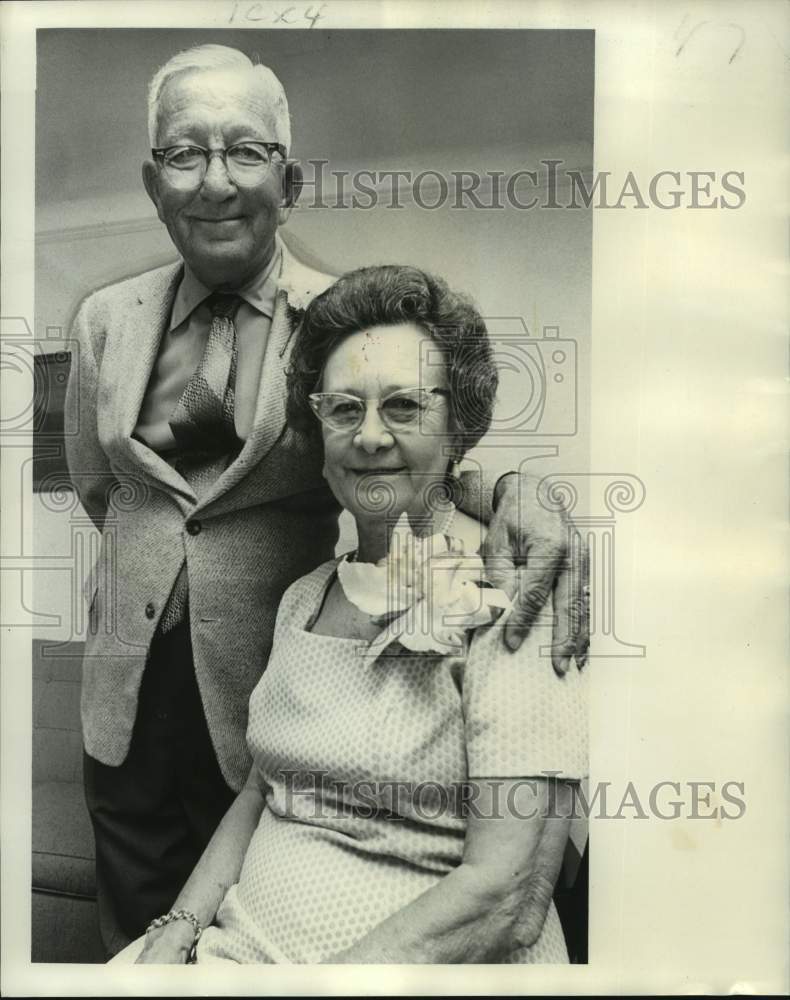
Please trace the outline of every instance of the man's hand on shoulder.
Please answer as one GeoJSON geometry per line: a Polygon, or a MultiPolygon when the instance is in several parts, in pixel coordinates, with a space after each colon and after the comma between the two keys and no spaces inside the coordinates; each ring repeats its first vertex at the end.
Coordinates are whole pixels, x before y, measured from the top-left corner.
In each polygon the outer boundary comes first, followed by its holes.
{"type": "Polygon", "coordinates": [[[588,553],[573,522],[564,510],[550,509],[539,501],[539,478],[528,474],[511,473],[501,478],[496,487],[495,509],[482,550],[489,579],[513,596],[515,605],[505,628],[505,642],[512,651],[518,649],[547,601],[553,592],[555,619],[552,640],[552,663],[557,674],[563,676],[569,668],[572,655],[581,669],[586,661],[589,642],[588,553]]]}

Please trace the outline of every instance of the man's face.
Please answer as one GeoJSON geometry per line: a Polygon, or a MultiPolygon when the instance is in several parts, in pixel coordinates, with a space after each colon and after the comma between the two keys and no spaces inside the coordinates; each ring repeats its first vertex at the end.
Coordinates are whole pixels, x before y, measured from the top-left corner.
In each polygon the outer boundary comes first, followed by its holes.
{"type": "MultiPolygon", "coordinates": [[[[193,191],[175,188],[159,165],[147,160],[142,170],[145,187],[178,250],[199,279],[210,288],[237,288],[252,278],[271,260],[277,227],[288,219],[292,205],[284,176],[285,169],[276,155],[265,178],[254,186],[238,186],[229,176],[220,156],[211,157],[203,183],[193,191]]],[[[273,113],[252,72],[241,71],[197,71],[180,74],[167,83],[161,94],[157,147],[190,143],[210,149],[223,148],[244,140],[279,141],[273,113]]]]}

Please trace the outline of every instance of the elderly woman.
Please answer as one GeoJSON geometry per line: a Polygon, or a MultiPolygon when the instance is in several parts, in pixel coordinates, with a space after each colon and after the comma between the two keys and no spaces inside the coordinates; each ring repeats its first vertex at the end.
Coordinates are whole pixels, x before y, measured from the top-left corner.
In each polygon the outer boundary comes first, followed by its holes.
{"type": "Polygon", "coordinates": [[[334,963],[563,962],[568,958],[559,921],[550,898],[565,847],[570,788],[586,771],[584,675],[572,670],[559,679],[539,645],[549,639],[537,627],[515,655],[505,649],[497,624],[464,627],[488,619],[486,584],[462,583],[478,602],[448,623],[429,611],[427,626],[413,613],[417,596],[429,608],[432,573],[417,574],[417,559],[394,557],[394,536],[415,546],[434,545],[458,572],[466,557],[472,567],[486,529],[451,506],[452,465],[485,434],[491,419],[498,379],[484,323],[474,307],[439,280],[411,267],[383,266],[351,272],[312,302],[305,315],[289,374],[289,419],[297,429],[323,437],[326,480],[357,526],[357,552],[325,564],[290,587],[280,605],[270,663],[250,702],[248,741],[254,761],[250,777],[169,913],[148,928],[140,962],[334,963]]]}

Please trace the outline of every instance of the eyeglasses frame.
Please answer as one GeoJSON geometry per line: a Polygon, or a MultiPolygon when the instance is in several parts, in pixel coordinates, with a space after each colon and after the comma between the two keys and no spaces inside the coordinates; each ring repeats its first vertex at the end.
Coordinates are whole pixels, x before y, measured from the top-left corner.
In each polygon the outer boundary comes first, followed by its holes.
{"type": "Polygon", "coordinates": [[[418,391],[449,398],[451,394],[449,390],[438,386],[414,386],[394,390],[382,397],[360,397],[350,393],[336,392],[316,392],[308,394],[308,401],[311,408],[316,417],[322,424],[339,433],[351,433],[356,434],[361,428],[366,416],[366,409],[362,409],[360,422],[352,428],[340,428],[333,426],[318,413],[317,407],[321,398],[328,396],[339,396],[357,402],[365,403],[376,402],[378,414],[383,424],[390,433],[406,432],[411,425],[402,425],[392,428],[382,413],[382,404],[391,397],[399,394],[418,391]]]}
{"type": "MultiPolygon", "coordinates": [[[[187,149],[197,149],[204,155],[205,168],[202,177],[195,187],[199,187],[205,179],[212,156],[216,154],[220,156],[228,176],[237,183],[227,165],[227,153],[236,146],[243,145],[257,145],[265,148],[270,156],[266,177],[274,161],[271,157],[272,152],[277,152],[285,163],[287,159],[287,150],[282,143],[257,140],[242,140],[229,146],[210,149],[194,143],[187,143],[175,144],[164,147],[152,147],[150,151],[153,158],[162,169],[166,169],[165,156],[170,150],[187,149]]],[[[185,177],[188,172],[184,171],[185,177]]]]}

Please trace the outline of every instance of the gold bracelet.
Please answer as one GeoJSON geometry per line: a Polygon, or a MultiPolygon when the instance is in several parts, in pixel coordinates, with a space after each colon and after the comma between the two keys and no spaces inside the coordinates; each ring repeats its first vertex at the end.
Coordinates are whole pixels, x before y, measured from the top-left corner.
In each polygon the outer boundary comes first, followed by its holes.
{"type": "Polygon", "coordinates": [[[153,930],[164,926],[177,920],[185,920],[192,925],[194,932],[194,938],[188,954],[187,964],[195,964],[196,958],[196,948],[202,933],[202,927],[197,917],[190,911],[182,908],[177,910],[171,910],[166,914],[155,919],[150,923],[146,929],[146,934],[153,930]]]}

